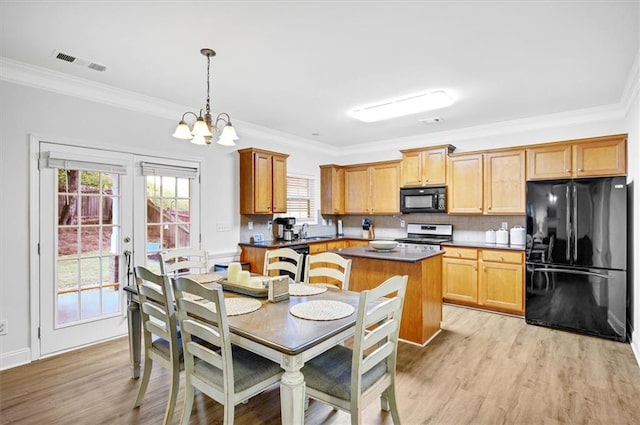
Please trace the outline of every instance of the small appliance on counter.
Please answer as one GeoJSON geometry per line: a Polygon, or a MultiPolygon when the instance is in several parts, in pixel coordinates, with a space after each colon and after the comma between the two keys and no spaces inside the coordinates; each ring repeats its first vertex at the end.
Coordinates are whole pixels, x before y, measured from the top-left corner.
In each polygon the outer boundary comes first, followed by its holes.
{"type": "Polygon", "coordinates": [[[279,240],[291,241],[295,239],[294,232],[295,221],[296,221],[295,217],[278,217],[274,219],[275,224],[274,228],[276,232],[275,236],[279,240]]]}
{"type": "Polygon", "coordinates": [[[488,229],[485,233],[485,243],[490,244],[495,244],[496,242],[496,231],[492,229],[488,229]]]}

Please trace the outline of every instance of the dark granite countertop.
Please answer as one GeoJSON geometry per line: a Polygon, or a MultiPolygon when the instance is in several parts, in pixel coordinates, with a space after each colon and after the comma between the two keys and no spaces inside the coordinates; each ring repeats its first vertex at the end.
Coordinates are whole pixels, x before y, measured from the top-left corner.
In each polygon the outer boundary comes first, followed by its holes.
{"type": "Polygon", "coordinates": [[[443,243],[440,245],[444,247],[447,246],[469,247],[471,248],[494,249],[508,250],[521,251],[525,251],[525,245],[506,245],[493,243],[489,243],[473,241],[458,241],[454,240],[450,242],[443,243]]]}
{"type": "Polygon", "coordinates": [[[300,245],[335,241],[344,240],[371,240],[360,236],[352,235],[337,236],[312,236],[305,238],[297,239],[290,241],[279,240],[275,239],[267,240],[258,243],[250,242],[241,242],[237,245],[243,246],[261,248],[269,249],[270,248],[276,248],[296,246],[300,245]]]}
{"type": "Polygon", "coordinates": [[[333,251],[343,256],[348,257],[350,256],[355,257],[368,258],[378,260],[386,260],[408,262],[418,262],[435,256],[442,255],[444,251],[429,252],[420,248],[398,247],[390,251],[377,251],[370,248],[360,246],[362,247],[354,247],[344,248],[333,251]]]}

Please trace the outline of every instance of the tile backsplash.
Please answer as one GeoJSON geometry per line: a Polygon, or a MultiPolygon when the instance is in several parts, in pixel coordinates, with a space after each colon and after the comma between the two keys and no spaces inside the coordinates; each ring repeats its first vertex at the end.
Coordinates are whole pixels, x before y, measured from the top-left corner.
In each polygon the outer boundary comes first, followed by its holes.
{"type": "MultiPolygon", "coordinates": [[[[498,230],[503,222],[508,223],[508,229],[517,225],[525,226],[525,216],[495,216],[479,215],[473,216],[469,215],[427,214],[414,213],[416,214],[402,214],[390,216],[324,216],[327,225],[322,225],[322,218],[319,214],[319,224],[309,226],[308,236],[316,236],[335,235],[337,231],[337,220],[341,219],[343,223],[343,228],[345,236],[362,236],[362,219],[368,217],[374,226],[376,238],[391,239],[406,236],[406,223],[415,223],[453,224],[454,239],[462,241],[483,241],[487,229],[498,230]],[[401,221],[404,221],[405,227],[401,227],[401,221]]],[[[249,241],[253,234],[262,233],[267,241],[273,237],[273,232],[268,230],[268,222],[274,219],[269,215],[241,215],[240,241],[249,241]],[[249,221],[253,222],[253,230],[248,229],[249,221]]]]}

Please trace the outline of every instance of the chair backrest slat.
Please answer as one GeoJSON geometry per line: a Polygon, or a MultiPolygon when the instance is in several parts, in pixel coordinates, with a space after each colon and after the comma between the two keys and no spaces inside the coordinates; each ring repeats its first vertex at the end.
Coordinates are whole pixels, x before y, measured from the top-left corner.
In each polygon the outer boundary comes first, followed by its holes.
{"type": "Polygon", "coordinates": [[[316,254],[308,255],[305,262],[305,271],[304,275],[305,283],[312,283],[316,282],[322,278],[323,282],[332,284],[336,283],[344,290],[348,290],[349,284],[351,266],[352,260],[343,257],[336,253],[330,252],[324,252],[316,254]]]}
{"type": "Polygon", "coordinates": [[[299,282],[302,275],[302,269],[304,258],[304,254],[297,252],[290,248],[278,248],[280,249],[267,250],[264,258],[263,275],[269,275],[271,271],[277,271],[281,274],[282,270],[288,271],[294,275],[294,281],[299,282]]]}
{"type": "Polygon", "coordinates": [[[180,248],[167,251],[160,252],[161,261],[160,262],[161,274],[166,275],[168,274],[173,275],[178,274],[183,270],[189,273],[206,273],[208,270],[208,257],[205,250],[199,250],[191,248],[180,248]]]}

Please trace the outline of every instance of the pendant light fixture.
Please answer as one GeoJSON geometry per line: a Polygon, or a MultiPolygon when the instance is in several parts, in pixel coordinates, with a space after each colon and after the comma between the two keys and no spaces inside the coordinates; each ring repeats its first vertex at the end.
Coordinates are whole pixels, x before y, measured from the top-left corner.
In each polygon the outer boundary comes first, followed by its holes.
{"type": "Polygon", "coordinates": [[[191,141],[193,144],[206,145],[210,144],[214,133],[221,132],[217,142],[218,144],[228,146],[235,146],[235,140],[239,139],[231,122],[230,117],[226,112],[219,113],[213,122],[210,109],[210,59],[217,54],[214,50],[207,48],[200,49],[201,54],[207,57],[207,92],[206,103],[203,116],[203,110],[201,109],[199,114],[189,111],[184,113],[172,137],[191,141]],[[185,119],[187,115],[193,115],[196,119],[192,129],[190,129],[185,119]]]}

